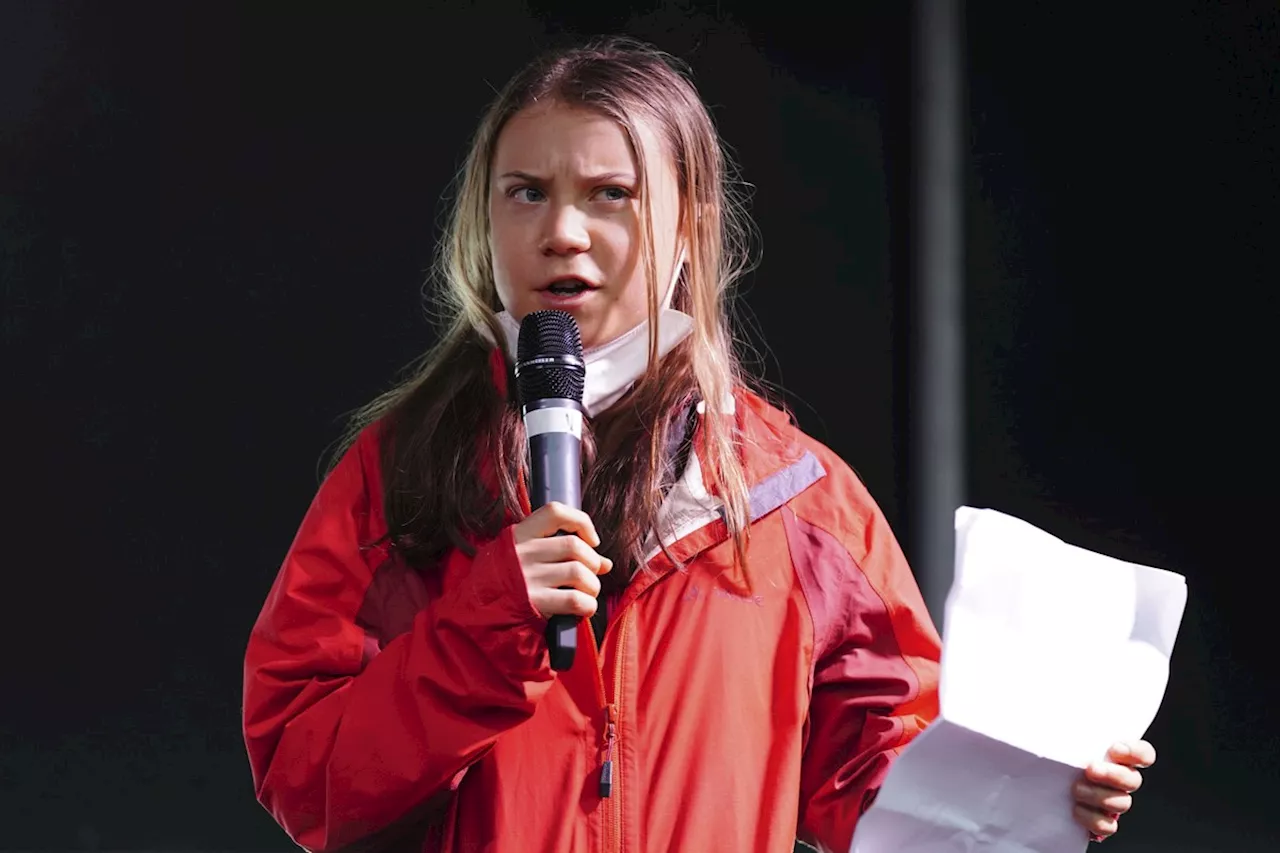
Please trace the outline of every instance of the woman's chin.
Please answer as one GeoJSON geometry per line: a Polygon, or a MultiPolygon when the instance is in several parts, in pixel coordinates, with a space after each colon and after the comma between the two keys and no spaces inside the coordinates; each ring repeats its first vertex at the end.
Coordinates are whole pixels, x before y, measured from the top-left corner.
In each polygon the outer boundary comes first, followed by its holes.
{"type": "Polygon", "coordinates": [[[640,324],[645,318],[641,318],[629,323],[622,323],[616,322],[615,318],[602,318],[590,316],[579,316],[575,314],[575,319],[578,323],[584,350],[589,350],[610,343],[640,324]]]}
{"type": "Polygon", "coordinates": [[[584,349],[589,349],[609,340],[611,324],[589,305],[583,304],[573,304],[559,307],[555,309],[564,311],[573,317],[578,327],[584,349]]]}

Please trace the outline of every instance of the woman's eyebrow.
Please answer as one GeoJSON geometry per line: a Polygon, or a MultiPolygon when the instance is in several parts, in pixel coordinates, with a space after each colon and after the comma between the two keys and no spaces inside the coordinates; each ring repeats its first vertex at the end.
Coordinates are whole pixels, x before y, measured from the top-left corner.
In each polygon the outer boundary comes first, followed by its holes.
{"type": "MultiPolygon", "coordinates": [[[[580,180],[585,183],[596,184],[616,181],[633,182],[637,179],[631,172],[613,171],[594,175],[584,176],[580,180]]],[[[512,178],[532,183],[546,183],[549,179],[520,170],[514,170],[499,175],[498,180],[512,178]]]]}
{"type": "Polygon", "coordinates": [[[523,171],[517,170],[513,170],[505,173],[499,176],[498,180],[513,178],[534,183],[543,183],[545,179],[523,171]]]}
{"type": "Polygon", "coordinates": [[[589,176],[585,176],[582,180],[587,183],[596,184],[614,182],[635,182],[635,176],[629,172],[613,171],[589,176]]]}

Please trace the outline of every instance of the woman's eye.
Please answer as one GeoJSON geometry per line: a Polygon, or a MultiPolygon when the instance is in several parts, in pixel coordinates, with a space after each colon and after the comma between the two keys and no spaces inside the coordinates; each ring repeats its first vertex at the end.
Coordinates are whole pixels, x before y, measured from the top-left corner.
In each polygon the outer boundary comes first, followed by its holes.
{"type": "Polygon", "coordinates": [[[624,187],[614,186],[602,188],[598,193],[605,201],[621,201],[631,197],[631,192],[624,187]]]}
{"type": "Polygon", "coordinates": [[[534,187],[524,186],[519,186],[509,190],[508,195],[515,200],[527,203],[536,203],[546,199],[542,191],[534,187]]]}

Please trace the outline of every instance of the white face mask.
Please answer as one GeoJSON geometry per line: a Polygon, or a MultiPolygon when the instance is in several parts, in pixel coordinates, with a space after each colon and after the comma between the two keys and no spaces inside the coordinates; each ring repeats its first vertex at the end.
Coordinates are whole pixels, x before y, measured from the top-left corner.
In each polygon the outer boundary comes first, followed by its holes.
{"type": "MultiPolygon", "coordinates": [[[[583,403],[588,415],[593,417],[606,409],[624,395],[644,373],[648,366],[649,346],[648,318],[640,324],[609,342],[583,351],[586,373],[583,403]]],[[[692,332],[694,323],[691,316],[669,307],[687,254],[682,245],[675,267],[675,271],[664,295],[658,317],[658,358],[663,357],[692,332]]],[[[510,359],[515,357],[521,324],[505,310],[497,315],[504,332],[506,353],[510,359]]]]}

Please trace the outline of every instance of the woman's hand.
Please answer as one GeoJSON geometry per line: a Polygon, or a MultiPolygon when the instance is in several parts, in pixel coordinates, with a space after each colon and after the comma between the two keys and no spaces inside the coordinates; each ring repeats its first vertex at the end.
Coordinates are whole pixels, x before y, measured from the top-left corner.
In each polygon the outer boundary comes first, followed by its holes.
{"type": "Polygon", "coordinates": [[[1092,841],[1102,841],[1116,832],[1120,815],[1130,810],[1133,801],[1131,795],[1142,785],[1142,777],[1137,768],[1147,768],[1155,762],[1156,754],[1151,744],[1140,739],[1132,744],[1117,743],[1108,751],[1107,760],[1089,765],[1073,788],[1074,819],[1089,832],[1092,841]]]}
{"type": "Polygon", "coordinates": [[[515,549],[525,578],[530,602],[544,617],[564,614],[588,618],[595,613],[600,586],[598,575],[612,570],[613,562],[593,550],[600,545],[600,539],[589,517],[584,512],[551,501],[514,526],[515,549]],[[570,535],[556,536],[561,530],[570,535]]]}

